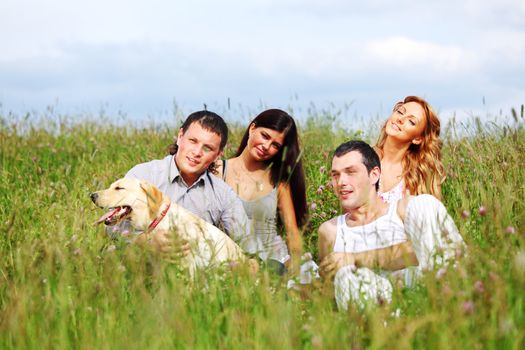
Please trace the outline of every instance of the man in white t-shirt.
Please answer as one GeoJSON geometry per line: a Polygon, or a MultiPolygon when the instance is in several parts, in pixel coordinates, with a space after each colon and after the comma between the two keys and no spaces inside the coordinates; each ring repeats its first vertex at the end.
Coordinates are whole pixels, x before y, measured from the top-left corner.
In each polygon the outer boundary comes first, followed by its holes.
{"type": "Polygon", "coordinates": [[[384,272],[400,270],[410,266],[418,266],[419,270],[431,269],[437,264],[444,264],[455,257],[458,249],[464,246],[463,240],[443,205],[434,197],[429,195],[409,196],[391,204],[385,203],[377,196],[377,189],[380,176],[380,161],[374,150],[364,141],[349,141],[342,144],[335,150],[331,170],[332,184],[345,214],[323,223],[319,228],[319,241],[320,275],[330,282],[334,277],[334,284],[336,301],[340,309],[347,309],[349,300],[362,305],[366,300],[376,301],[380,299],[387,301],[391,300],[392,286],[384,272]]]}

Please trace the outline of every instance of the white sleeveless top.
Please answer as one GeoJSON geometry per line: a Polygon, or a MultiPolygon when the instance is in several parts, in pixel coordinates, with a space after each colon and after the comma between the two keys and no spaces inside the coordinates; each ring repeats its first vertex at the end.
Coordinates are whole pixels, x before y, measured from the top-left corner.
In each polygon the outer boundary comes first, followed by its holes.
{"type": "MultiPolygon", "coordinates": [[[[279,235],[277,224],[278,192],[277,186],[272,191],[266,195],[251,201],[245,200],[239,197],[241,201],[250,222],[250,234],[244,238],[242,248],[249,253],[258,255],[264,262],[270,259],[276,260],[284,264],[290,257],[286,243],[283,238],[279,235]]],[[[225,159],[223,162],[223,179],[225,180],[228,167],[228,163],[225,159]]]]}
{"type": "Polygon", "coordinates": [[[333,251],[338,252],[356,253],[366,251],[383,248],[408,241],[404,228],[404,225],[397,213],[397,201],[390,204],[387,214],[384,215],[372,222],[361,226],[349,227],[346,223],[346,214],[337,217],[336,238],[333,251]]]}

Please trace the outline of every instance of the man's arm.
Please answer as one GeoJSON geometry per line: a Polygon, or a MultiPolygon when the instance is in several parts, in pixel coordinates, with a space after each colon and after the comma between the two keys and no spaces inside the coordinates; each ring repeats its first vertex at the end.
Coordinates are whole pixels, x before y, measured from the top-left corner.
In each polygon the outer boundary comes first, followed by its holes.
{"type": "Polygon", "coordinates": [[[379,268],[385,270],[398,270],[409,266],[418,265],[417,259],[414,253],[410,241],[383,248],[356,253],[333,252],[328,255],[321,261],[320,267],[320,273],[324,278],[331,279],[340,268],[349,265],[353,265],[357,268],[358,267],[379,268]]]}
{"type": "Polygon", "coordinates": [[[384,270],[398,270],[410,266],[418,265],[417,259],[412,248],[412,244],[409,241],[383,248],[357,253],[353,253],[356,267],[380,268],[384,270]]]}
{"type": "Polygon", "coordinates": [[[220,223],[225,232],[237,243],[244,249],[242,245],[243,242],[249,234],[249,220],[243,206],[242,202],[231,188],[225,184],[224,191],[222,194],[222,210],[220,219],[220,223]]]}
{"type": "Polygon", "coordinates": [[[319,258],[319,261],[323,261],[324,258],[333,252],[336,236],[336,229],[337,231],[336,222],[337,218],[334,218],[321,224],[318,229],[319,258]]]}

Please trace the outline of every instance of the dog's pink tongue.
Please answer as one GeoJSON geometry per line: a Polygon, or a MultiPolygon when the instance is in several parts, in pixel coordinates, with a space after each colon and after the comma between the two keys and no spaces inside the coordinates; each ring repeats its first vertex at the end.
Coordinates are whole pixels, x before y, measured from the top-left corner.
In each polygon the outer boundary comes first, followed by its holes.
{"type": "Polygon", "coordinates": [[[95,220],[94,225],[100,224],[101,223],[107,220],[110,221],[110,217],[111,219],[115,214],[121,210],[120,206],[106,213],[96,221],[95,220]]]}

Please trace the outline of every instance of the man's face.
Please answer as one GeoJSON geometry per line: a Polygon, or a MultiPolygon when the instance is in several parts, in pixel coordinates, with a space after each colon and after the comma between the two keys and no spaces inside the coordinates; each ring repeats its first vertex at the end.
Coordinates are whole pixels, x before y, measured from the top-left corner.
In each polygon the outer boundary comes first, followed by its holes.
{"type": "Polygon", "coordinates": [[[177,140],[178,150],[175,157],[176,163],[180,173],[185,182],[189,185],[193,184],[206,170],[212,162],[214,162],[221,156],[222,152],[220,149],[221,138],[219,134],[205,129],[198,122],[194,122],[185,130],[180,129],[177,140]]]}
{"type": "Polygon", "coordinates": [[[332,161],[331,175],[331,179],[334,190],[340,201],[341,205],[344,209],[356,209],[369,202],[375,191],[375,184],[379,178],[379,168],[374,168],[369,174],[363,162],[361,153],[357,151],[351,151],[340,157],[334,157],[332,161]]]}

